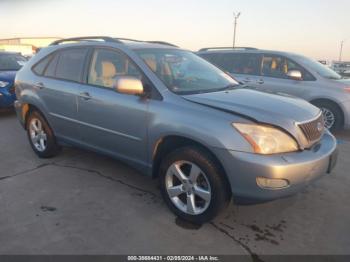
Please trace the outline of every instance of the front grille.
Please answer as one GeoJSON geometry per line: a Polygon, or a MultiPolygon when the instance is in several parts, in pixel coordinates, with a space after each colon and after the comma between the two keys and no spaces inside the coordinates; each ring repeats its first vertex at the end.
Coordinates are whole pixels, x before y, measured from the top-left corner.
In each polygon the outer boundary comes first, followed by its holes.
{"type": "Polygon", "coordinates": [[[323,134],[324,130],[324,121],[323,116],[321,113],[320,116],[316,118],[316,119],[309,122],[306,122],[299,124],[299,126],[304,134],[306,139],[307,139],[309,144],[311,144],[319,140],[323,134]]]}
{"type": "Polygon", "coordinates": [[[13,84],[9,89],[9,93],[11,94],[15,94],[15,87],[13,84]]]}

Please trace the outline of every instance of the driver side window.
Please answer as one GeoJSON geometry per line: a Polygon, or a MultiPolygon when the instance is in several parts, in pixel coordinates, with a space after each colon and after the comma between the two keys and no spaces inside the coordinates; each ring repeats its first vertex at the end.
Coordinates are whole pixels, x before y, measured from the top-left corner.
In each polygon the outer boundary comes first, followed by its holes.
{"type": "Polygon", "coordinates": [[[116,80],[118,76],[128,76],[135,77],[142,80],[142,75],[133,63],[128,57],[121,53],[116,51],[105,49],[96,49],[93,55],[88,77],[88,84],[100,86],[108,88],[113,88],[115,84],[116,80]]]}
{"type": "Polygon", "coordinates": [[[314,80],[314,77],[307,71],[302,67],[293,61],[287,58],[281,56],[271,55],[264,55],[263,57],[261,71],[261,75],[269,77],[286,79],[290,79],[287,74],[289,71],[294,70],[300,71],[302,74],[302,80],[305,81],[310,81],[314,80]]]}
{"type": "Polygon", "coordinates": [[[283,57],[275,56],[264,55],[262,62],[262,66],[261,73],[264,76],[278,78],[288,78],[287,75],[288,69],[286,65],[286,61],[283,57]]]}

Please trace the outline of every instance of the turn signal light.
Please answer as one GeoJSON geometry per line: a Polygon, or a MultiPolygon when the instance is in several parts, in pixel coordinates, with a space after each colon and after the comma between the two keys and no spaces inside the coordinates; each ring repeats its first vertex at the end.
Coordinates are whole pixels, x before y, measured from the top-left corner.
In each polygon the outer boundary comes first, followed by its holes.
{"type": "Polygon", "coordinates": [[[289,181],[284,179],[273,179],[262,177],[258,177],[257,176],[256,181],[259,187],[266,189],[281,189],[285,188],[289,186],[289,181]]]}

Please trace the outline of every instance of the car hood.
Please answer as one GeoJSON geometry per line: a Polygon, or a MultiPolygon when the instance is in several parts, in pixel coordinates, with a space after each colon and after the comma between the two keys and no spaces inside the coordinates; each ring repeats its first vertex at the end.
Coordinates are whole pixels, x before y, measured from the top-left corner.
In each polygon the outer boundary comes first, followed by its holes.
{"type": "Polygon", "coordinates": [[[17,71],[0,71],[0,80],[4,80],[12,82],[14,81],[17,71]]]}
{"type": "Polygon", "coordinates": [[[242,116],[257,122],[278,126],[286,130],[291,131],[291,129],[295,129],[295,123],[312,120],[320,114],[320,110],[306,101],[297,98],[293,98],[285,96],[269,94],[257,91],[246,89],[238,89],[228,91],[188,95],[183,96],[186,100],[227,112],[242,116]]]}

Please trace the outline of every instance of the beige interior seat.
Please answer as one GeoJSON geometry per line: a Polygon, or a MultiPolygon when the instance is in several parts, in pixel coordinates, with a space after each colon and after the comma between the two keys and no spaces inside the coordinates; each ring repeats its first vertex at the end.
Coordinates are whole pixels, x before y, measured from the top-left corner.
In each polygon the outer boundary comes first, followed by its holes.
{"type": "MultiPolygon", "coordinates": [[[[169,84],[172,84],[172,75],[170,67],[168,63],[164,62],[163,64],[162,62],[159,68],[159,77],[164,81],[169,84]]],[[[155,57],[144,57],[143,59],[144,61],[150,68],[153,72],[157,73],[158,67],[155,57]]]]}
{"type": "Polygon", "coordinates": [[[272,70],[276,70],[278,66],[278,63],[276,59],[273,59],[271,64],[271,68],[272,70]]]}
{"type": "Polygon", "coordinates": [[[156,60],[152,57],[146,57],[148,58],[144,58],[144,62],[148,65],[153,72],[156,72],[157,70],[157,65],[156,60]]]}
{"type": "Polygon", "coordinates": [[[103,86],[112,88],[114,84],[115,80],[113,78],[116,76],[117,72],[116,68],[113,63],[112,63],[108,61],[102,61],[101,64],[101,74],[100,81],[102,82],[103,86]]]}

